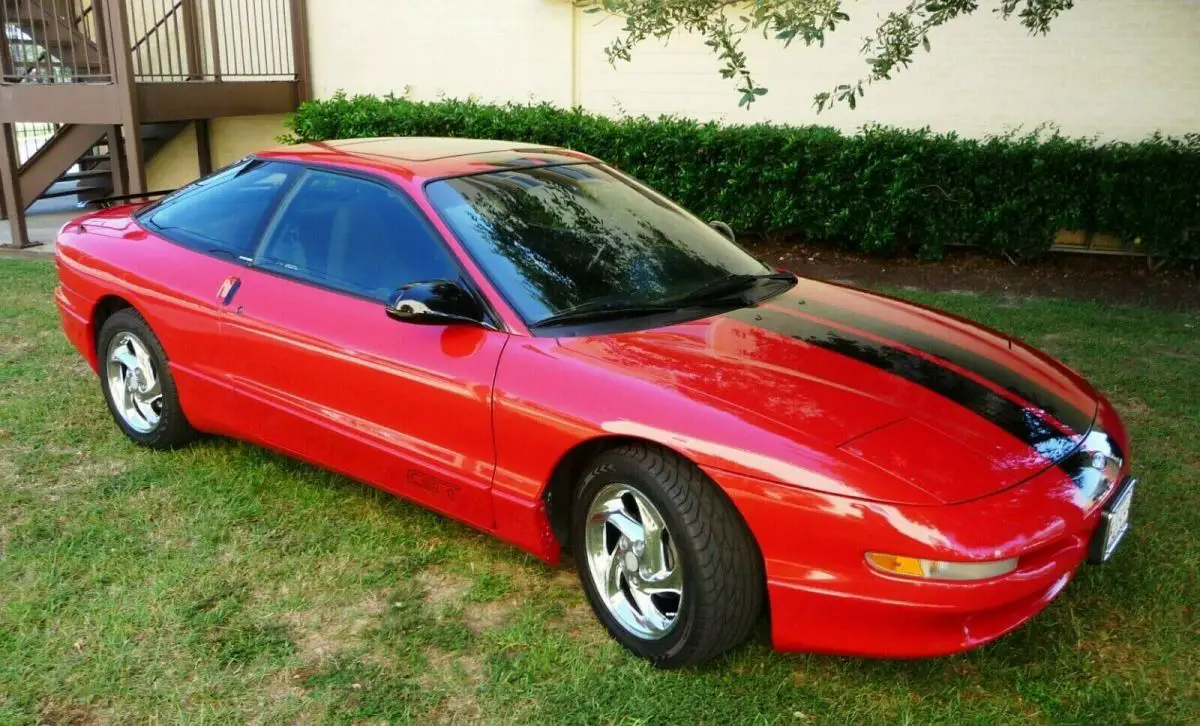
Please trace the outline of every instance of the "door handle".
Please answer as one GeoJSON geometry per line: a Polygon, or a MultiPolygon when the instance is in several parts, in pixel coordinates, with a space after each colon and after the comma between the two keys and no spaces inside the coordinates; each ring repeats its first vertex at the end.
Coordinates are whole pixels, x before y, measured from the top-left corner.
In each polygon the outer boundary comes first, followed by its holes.
{"type": "Polygon", "coordinates": [[[239,288],[241,283],[240,278],[233,276],[229,276],[221,284],[217,292],[217,299],[222,306],[227,306],[232,300],[239,288]]]}

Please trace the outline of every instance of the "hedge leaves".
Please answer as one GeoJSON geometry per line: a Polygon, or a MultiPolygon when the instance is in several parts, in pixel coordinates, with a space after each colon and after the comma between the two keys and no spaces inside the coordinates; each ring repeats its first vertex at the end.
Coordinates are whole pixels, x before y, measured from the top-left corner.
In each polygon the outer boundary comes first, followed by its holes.
{"type": "Polygon", "coordinates": [[[949,244],[968,244],[1015,259],[1028,259],[1048,250],[1056,229],[1085,229],[1115,234],[1163,259],[1200,258],[1200,133],[1182,139],[1156,136],[1134,143],[1097,143],[1041,131],[976,140],[922,130],[869,127],[850,135],[828,127],[757,124],[726,126],[676,117],[615,119],[545,104],[488,105],[451,99],[426,104],[397,97],[337,96],[304,104],[287,122],[298,141],[381,136],[448,136],[503,139],[567,147],[592,154],[650,184],[705,219],[723,219],[741,231],[796,235],[878,254],[911,253],[938,258],[949,244]]]}

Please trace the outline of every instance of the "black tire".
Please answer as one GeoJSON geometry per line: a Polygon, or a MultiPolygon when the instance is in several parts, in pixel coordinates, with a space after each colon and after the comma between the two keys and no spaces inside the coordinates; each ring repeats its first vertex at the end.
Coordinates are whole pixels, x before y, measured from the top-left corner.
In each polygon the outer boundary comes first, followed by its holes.
{"type": "Polygon", "coordinates": [[[170,449],[180,447],[194,440],[198,434],[188,421],[179,402],[176,389],[168,367],[166,355],[157,337],[142,317],[133,309],[123,309],[112,314],[103,324],[97,337],[97,358],[100,370],[101,387],[109,410],[118,426],[129,439],[140,445],[156,449],[170,449]],[[108,352],[113,339],[123,333],[132,334],[143,343],[160,383],[162,396],[158,422],[148,431],[139,431],[129,425],[118,410],[107,374],[108,352]]]}
{"type": "Polygon", "coordinates": [[[660,668],[677,668],[696,664],[721,654],[741,643],[754,625],[763,607],[764,577],[761,555],[751,532],[726,495],[695,464],[667,450],[649,445],[627,444],[604,451],[585,471],[574,496],[571,531],[572,548],[584,589],[596,615],[620,644],[660,668]],[[586,540],[589,509],[600,492],[609,491],[614,483],[637,491],[654,505],[666,525],[682,568],[682,596],[677,607],[674,624],[666,635],[655,639],[644,638],[624,626],[610,611],[591,574],[586,540]]]}

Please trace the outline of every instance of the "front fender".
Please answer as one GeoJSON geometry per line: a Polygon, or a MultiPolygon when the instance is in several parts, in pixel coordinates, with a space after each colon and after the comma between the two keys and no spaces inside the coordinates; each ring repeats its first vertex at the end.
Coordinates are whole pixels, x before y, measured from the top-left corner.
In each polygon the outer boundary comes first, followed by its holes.
{"type": "Polygon", "coordinates": [[[539,500],[562,457],[582,443],[599,438],[635,439],[651,442],[680,453],[698,465],[800,488],[853,498],[914,504],[931,504],[937,501],[916,487],[837,450],[825,450],[799,438],[783,426],[769,427],[745,412],[716,408],[711,400],[689,394],[687,390],[611,368],[593,359],[570,354],[549,338],[514,338],[506,348],[497,371],[493,412],[497,459],[496,490],[524,499],[539,500]]]}

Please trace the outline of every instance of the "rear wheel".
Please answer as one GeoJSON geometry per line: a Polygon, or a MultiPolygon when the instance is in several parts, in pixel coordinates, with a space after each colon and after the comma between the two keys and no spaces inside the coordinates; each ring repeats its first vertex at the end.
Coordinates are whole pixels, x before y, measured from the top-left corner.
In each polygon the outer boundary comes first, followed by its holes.
{"type": "Polygon", "coordinates": [[[714,657],[743,641],[761,611],[763,586],[762,560],[752,536],[732,504],[702,471],[682,457],[650,445],[630,444],[603,452],[585,473],[575,496],[572,521],[572,543],[580,578],[595,613],[615,639],[631,651],[664,668],[687,666],[714,657]]]}
{"type": "Polygon", "coordinates": [[[191,441],[196,435],[182,411],[161,345],[149,326],[135,311],[127,309],[112,314],[101,327],[97,348],[102,387],[110,412],[123,432],[136,443],[153,448],[173,448],[191,441]]]}

